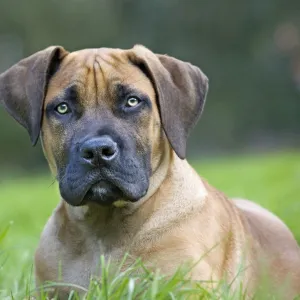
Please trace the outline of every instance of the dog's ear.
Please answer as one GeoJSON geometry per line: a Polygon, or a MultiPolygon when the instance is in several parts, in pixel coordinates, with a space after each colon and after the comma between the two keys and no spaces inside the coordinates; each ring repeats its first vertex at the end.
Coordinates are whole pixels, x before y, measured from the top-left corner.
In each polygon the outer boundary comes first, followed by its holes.
{"type": "Polygon", "coordinates": [[[155,54],[143,46],[138,45],[128,52],[130,61],[139,67],[151,80],[156,91],[162,124],[167,137],[172,147],[178,156],[183,160],[186,156],[186,149],[187,139],[191,130],[195,125],[203,110],[207,92],[208,92],[208,79],[199,68],[187,63],[166,55],[159,55],[155,54]]]}
{"type": "Polygon", "coordinates": [[[57,70],[62,59],[67,53],[62,47],[54,46],[45,49],[34,54],[29,57],[22,60],[0,75],[0,104],[3,104],[10,115],[24,127],[26,128],[30,136],[31,141],[34,146],[37,143],[40,133],[42,118],[43,105],[48,83],[51,77],[57,70]]]}

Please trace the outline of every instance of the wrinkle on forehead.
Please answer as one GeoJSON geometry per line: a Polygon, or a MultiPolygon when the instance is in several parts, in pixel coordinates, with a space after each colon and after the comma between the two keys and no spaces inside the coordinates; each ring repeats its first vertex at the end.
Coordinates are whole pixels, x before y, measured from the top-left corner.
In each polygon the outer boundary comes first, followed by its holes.
{"type": "Polygon", "coordinates": [[[83,102],[91,101],[96,102],[111,98],[115,92],[115,87],[119,84],[124,84],[129,85],[148,94],[150,98],[155,99],[155,93],[150,81],[139,68],[131,64],[124,50],[104,48],[98,49],[86,49],[70,53],[66,56],[61,65],[59,70],[50,82],[46,100],[55,97],[57,93],[71,85],[76,85],[78,92],[81,96],[83,102]]]}

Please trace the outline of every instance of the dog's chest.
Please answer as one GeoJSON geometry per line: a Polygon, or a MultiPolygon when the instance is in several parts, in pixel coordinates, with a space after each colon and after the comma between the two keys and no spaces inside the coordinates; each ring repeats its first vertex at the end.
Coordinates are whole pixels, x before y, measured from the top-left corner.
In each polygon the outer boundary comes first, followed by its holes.
{"type": "Polygon", "coordinates": [[[114,248],[108,247],[106,243],[101,240],[86,238],[82,244],[81,249],[64,249],[65,256],[64,254],[63,280],[67,282],[71,282],[76,283],[82,286],[87,287],[89,284],[91,277],[96,279],[101,276],[102,264],[103,262],[107,265],[110,260],[110,264],[120,261],[122,258],[123,253],[124,255],[123,249],[119,248],[114,248]]]}

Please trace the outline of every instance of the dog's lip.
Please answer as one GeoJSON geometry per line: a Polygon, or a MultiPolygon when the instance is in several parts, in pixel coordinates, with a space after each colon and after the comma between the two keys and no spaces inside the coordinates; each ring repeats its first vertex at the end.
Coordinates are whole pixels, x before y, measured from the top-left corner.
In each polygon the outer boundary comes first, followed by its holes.
{"type": "Polygon", "coordinates": [[[134,195],[130,189],[128,191],[123,184],[118,184],[118,182],[116,181],[111,181],[112,186],[113,185],[120,190],[127,200],[126,201],[132,202],[136,202],[140,200],[143,196],[145,196],[148,190],[148,188],[147,188],[141,193],[138,194],[140,195],[134,195]]]}
{"type": "Polygon", "coordinates": [[[127,180],[133,178],[121,178],[116,174],[114,175],[110,172],[106,172],[103,169],[100,175],[99,172],[94,172],[81,177],[76,180],[70,181],[68,176],[64,176],[60,182],[60,191],[62,198],[72,206],[79,206],[86,205],[98,192],[104,196],[104,199],[106,193],[111,194],[116,193],[124,200],[130,202],[137,202],[146,195],[149,186],[145,181],[144,177],[134,180],[127,180]],[[100,192],[95,189],[101,189],[103,190],[100,192]]]}
{"type": "Polygon", "coordinates": [[[117,190],[121,191],[117,186],[110,182],[111,181],[101,179],[91,184],[87,190],[85,194],[81,203],[81,205],[85,204],[90,201],[89,193],[92,193],[92,195],[95,191],[95,189],[101,189],[105,190],[104,193],[107,192],[112,192],[113,190],[117,190]]]}
{"type": "Polygon", "coordinates": [[[80,205],[86,204],[89,200],[88,199],[88,194],[93,191],[93,189],[97,188],[101,188],[109,190],[115,189],[120,191],[123,196],[122,198],[121,196],[121,200],[128,202],[136,202],[144,196],[145,196],[148,190],[149,189],[145,189],[142,194],[141,196],[141,193],[138,197],[134,197],[136,196],[129,194],[128,196],[128,191],[122,186],[111,180],[103,179],[101,179],[91,184],[89,188],[87,190],[84,196],[80,205]]]}

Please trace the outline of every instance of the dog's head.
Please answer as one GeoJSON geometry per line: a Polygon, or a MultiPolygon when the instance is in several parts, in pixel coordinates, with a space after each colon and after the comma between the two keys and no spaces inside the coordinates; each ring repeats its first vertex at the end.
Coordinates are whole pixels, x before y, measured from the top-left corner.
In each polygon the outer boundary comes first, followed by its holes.
{"type": "Polygon", "coordinates": [[[137,201],[147,193],[152,172],[159,167],[167,143],[181,159],[185,159],[187,137],[202,112],[208,87],[208,81],[205,75],[195,66],[165,55],[156,55],[143,46],[136,46],[129,50],[99,48],[69,53],[61,47],[51,47],[37,53],[19,62],[0,76],[0,101],[8,111],[29,133],[32,143],[36,143],[41,132],[43,148],[51,169],[58,179],[62,198],[72,205],[81,205],[89,201],[95,201],[102,204],[109,204],[120,199],[130,201],[137,201]]]}

